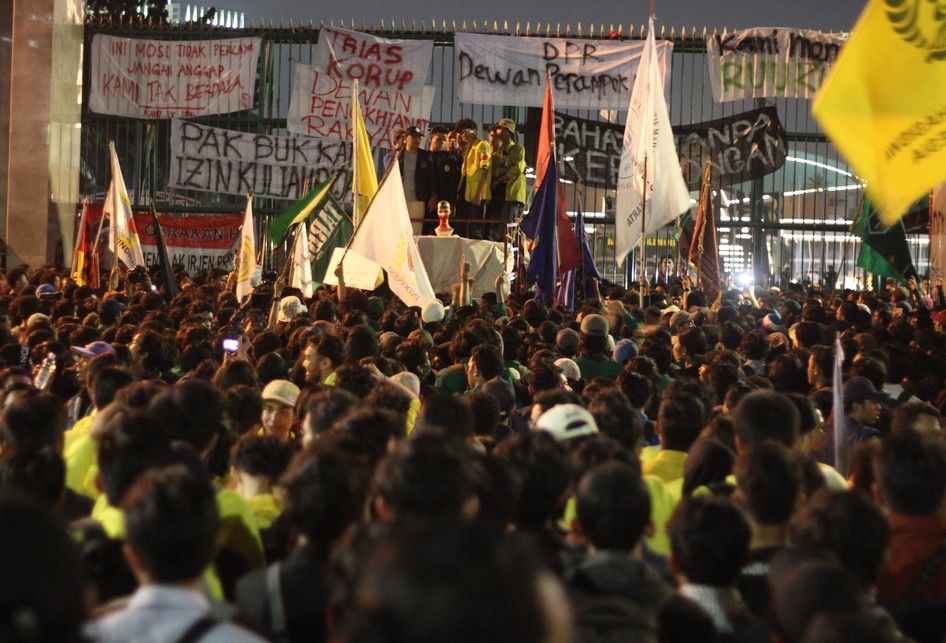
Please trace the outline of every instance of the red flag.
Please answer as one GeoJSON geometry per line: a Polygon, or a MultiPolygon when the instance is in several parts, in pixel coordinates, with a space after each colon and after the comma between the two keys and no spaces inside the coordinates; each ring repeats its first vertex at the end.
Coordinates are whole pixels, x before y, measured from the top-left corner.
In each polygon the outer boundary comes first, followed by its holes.
{"type": "Polygon", "coordinates": [[[699,288],[705,292],[708,304],[714,302],[720,293],[718,241],[714,211],[711,202],[710,185],[711,165],[708,161],[704,168],[701,186],[699,204],[688,255],[688,261],[697,271],[699,288]]]}
{"type": "Polygon", "coordinates": [[[83,207],[73,251],[73,266],[72,275],[77,284],[81,286],[85,285],[94,288],[99,288],[99,282],[98,252],[94,245],[95,237],[91,228],[89,220],[87,204],[83,202],[83,207]]]}
{"type": "MultiPolygon", "coordinates": [[[[557,211],[556,222],[558,245],[558,273],[563,274],[568,271],[579,268],[582,263],[582,252],[567,215],[563,184],[557,183],[557,211]]],[[[546,84],[536,158],[536,181],[533,192],[538,191],[549,163],[557,163],[555,148],[554,113],[550,76],[546,84]]],[[[557,166],[554,177],[558,177],[557,166]]]]}

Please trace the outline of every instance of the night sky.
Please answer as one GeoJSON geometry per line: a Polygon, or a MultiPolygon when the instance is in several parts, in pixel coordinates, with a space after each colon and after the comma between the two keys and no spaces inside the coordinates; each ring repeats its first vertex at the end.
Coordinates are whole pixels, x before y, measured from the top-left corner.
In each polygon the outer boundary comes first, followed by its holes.
{"type": "MultiPolygon", "coordinates": [[[[582,2],[571,0],[533,0],[518,3],[507,0],[482,0],[459,2],[447,2],[443,0],[400,0],[390,3],[373,0],[271,0],[267,3],[256,0],[200,0],[201,4],[215,5],[219,8],[243,11],[252,19],[314,22],[355,18],[357,28],[362,21],[379,23],[382,18],[387,26],[393,18],[399,24],[402,19],[409,25],[411,21],[450,20],[509,21],[511,28],[515,22],[570,23],[574,26],[580,21],[585,29],[590,22],[597,24],[623,23],[639,25],[647,20],[648,0],[593,0],[582,2]]],[[[740,28],[758,26],[809,28],[830,31],[849,31],[865,4],[864,0],[657,0],[657,24],[669,27],[736,27],[740,28]]]]}

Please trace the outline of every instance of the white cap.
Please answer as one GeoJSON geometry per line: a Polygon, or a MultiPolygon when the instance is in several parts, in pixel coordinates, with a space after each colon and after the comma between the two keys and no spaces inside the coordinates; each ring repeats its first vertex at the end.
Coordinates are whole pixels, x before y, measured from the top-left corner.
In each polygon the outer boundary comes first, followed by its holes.
{"type": "Polygon", "coordinates": [[[433,299],[422,309],[422,318],[423,322],[428,323],[438,322],[442,321],[445,315],[445,309],[443,304],[437,299],[433,299]]]}
{"type": "Polygon", "coordinates": [[[576,404],[560,404],[549,409],[542,414],[535,423],[533,430],[543,430],[549,432],[557,442],[599,433],[593,416],[584,408],[576,404]]]}
{"type": "Polygon", "coordinates": [[[265,401],[270,400],[276,401],[294,408],[300,392],[300,388],[290,381],[282,379],[277,379],[269,382],[263,390],[261,398],[265,401]]]}
{"type": "Polygon", "coordinates": [[[302,303],[296,295],[284,297],[280,300],[277,319],[278,322],[286,322],[299,315],[307,312],[307,308],[302,303]]]}

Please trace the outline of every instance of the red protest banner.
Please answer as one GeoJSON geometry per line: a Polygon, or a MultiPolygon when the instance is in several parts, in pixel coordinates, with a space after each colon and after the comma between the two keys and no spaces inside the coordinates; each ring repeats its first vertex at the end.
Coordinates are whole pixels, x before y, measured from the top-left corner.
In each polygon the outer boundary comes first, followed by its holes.
{"type": "MultiPolygon", "coordinates": [[[[231,269],[234,251],[240,237],[242,214],[177,215],[158,213],[158,221],[162,228],[168,248],[168,253],[172,265],[181,265],[189,272],[211,268],[231,269]]],[[[137,211],[133,215],[138,231],[146,264],[152,265],[158,262],[154,227],[149,213],[137,211]]],[[[91,229],[97,229],[102,213],[102,205],[89,205],[88,216],[91,229]]],[[[103,233],[103,239],[108,237],[103,233]]]]}

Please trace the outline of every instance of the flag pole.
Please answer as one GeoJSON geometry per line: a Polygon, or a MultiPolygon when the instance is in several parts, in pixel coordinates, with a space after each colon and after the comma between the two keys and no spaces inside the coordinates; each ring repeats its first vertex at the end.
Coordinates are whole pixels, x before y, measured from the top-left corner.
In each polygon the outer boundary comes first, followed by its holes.
{"type": "Polygon", "coordinates": [[[354,78],[352,88],[352,107],[351,105],[352,140],[352,219],[355,226],[358,227],[360,223],[360,215],[358,207],[358,161],[357,154],[358,147],[355,130],[356,122],[356,114],[359,99],[358,94],[359,82],[354,78]]]}
{"type": "Polygon", "coordinates": [[[645,154],[643,168],[643,189],[642,194],[641,233],[640,259],[639,282],[639,305],[642,310],[644,307],[644,286],[646,279],[645,249],[646,245],[646,226],[647,188],[647,175],[648,171],[647,162],[648,158],[645,154]]]}

